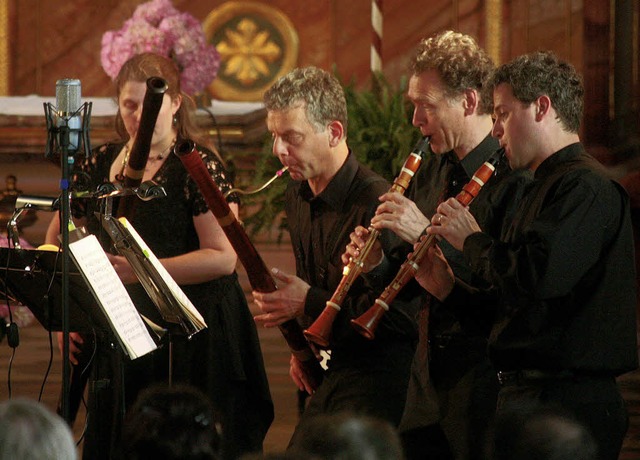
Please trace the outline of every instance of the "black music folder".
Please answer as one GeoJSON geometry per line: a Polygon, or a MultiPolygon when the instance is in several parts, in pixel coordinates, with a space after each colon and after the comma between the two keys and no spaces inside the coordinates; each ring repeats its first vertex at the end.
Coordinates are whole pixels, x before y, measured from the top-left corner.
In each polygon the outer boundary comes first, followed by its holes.
{"type": "MultiPolygon", "coordinates": [[[[50,331],[62,331],[61,273],[61,259],[58,252],[29,249],[0,248],[0,289],[6,284],[5,288],[22,304],[28,307],[44,328],[50,331]]],[[[104,333],[109,331],[109,325],[99,308],[93,295],[74,262],[70,259],[69,278],[69,298],[70,326],[73,331],[82,332],[90,332],[94,330],[104,333]]]]}
{"type": "MultiPolygon", "coordinates": [[[[146,328],[143,321],[94,236],[90,236],[70,245],[73,257],[69,258],[68,282],[69,326],[70,331],[85,333],[92,333],[107,340],[115,337],[130,358],[134,359],[147,353],[157,347],[146,328]],[[84,245],[83,252],[79,252],[78,244],[84,245]],[[74,257],[81,257],[80,265],[74,257]]],[[[0,289],[4,288],[21,303],[29,308],[44,328],[50,331],[62,331],[62,277],[61,258],[58,252],[24,249],[0,248],[0,289]]]]}

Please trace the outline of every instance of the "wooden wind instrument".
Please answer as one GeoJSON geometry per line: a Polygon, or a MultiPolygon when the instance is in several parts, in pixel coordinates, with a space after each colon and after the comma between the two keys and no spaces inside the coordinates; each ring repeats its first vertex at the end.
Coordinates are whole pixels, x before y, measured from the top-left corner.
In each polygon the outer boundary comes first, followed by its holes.
{"type": "MultiPolygon", "coordinates": [[[[366,259],[379,235],[379,231],[371,227],[369,229],[370,234],[368,239],[357,258],[351,260],[343,269],[343,276],[334,293],[319,316],[304,333],[305,337],[310,341],[322,347],[328,347],[330,342],[333,323],[351,286],[361,273],[366,259]]],[[[419,167],[425,154],[429,151],[429,137],[423,137],[416,145],[406,160],[398,176],[389,191],[403,194],[419,167]]]]}
{"type": "MultiPolygon", "coordinates": [[[[142,112],[140,116],[140,121],[136,136],[125,168],[124,175],[123,187],[133,189],[138,187],[141,183],[150,151],[150,147],[158,115],[163,102],[164,95],[168,87],[166,81],[159,77],[150,77],[146,82],[147,87],[143,101],[142,112]]],[[[138,198],[134,195],[125,195],[120,198],[116,215],[119,217],[126,217],[131,220],[136,201],[138,198]]]]}
{"type": "MultiPolygon", "coordinates": [[[[394,279],[385,289],[372,306],[358,318],[351,320],[352,325],[360,334],[369,339],[374,339],[375,331],[382,317],[400,291],[415,275],[420,265],[424,259],[430,246],[435,243],[435,235],[428,234],[419,241],[412,253],[407,256],[407,260],[403,263],[394,279]]],[[[474,173],[472,178],[455,198],[464,206],[468,206],[473,200],[487,181],[493,176],[494,172],[504,153],[504,149],[500,148],[474,173]]]]}
{"type": "MultiPolygon", "coordinates": [[[[278,288],[271,274],[240,223],[230,208],[218,186],[212,178],[195,145],[191,140],[178,141],[173,152],[179,157],[187,171],[198,186],[206,202],[231,243],[247,273],[250,284],[255,291],[267,293],[273,292],[278,288]]],[[[295,319],[291,319],[278,326],[292,353],[301,363],[307,376],[311,380],[310,384],[315,390],[322,380],[323,371],[319,362],[302,333],[302,329],[295,319]]]]}

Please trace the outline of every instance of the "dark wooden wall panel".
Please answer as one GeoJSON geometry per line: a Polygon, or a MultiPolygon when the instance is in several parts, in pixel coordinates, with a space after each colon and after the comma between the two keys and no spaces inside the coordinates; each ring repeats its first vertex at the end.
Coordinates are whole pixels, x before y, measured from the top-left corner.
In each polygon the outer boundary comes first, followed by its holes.
{"type": "MultiPolygon", "coordinates": [[[[143,0],[77,0],[73,2],[55,2],[51,0],[9,0],[11,24],[11,47],[10,88],[13,95],[38,94],[51,97],[54,93],[56,79],[67,77],[81,78],[85,96],[111,96],[113,90],[109,79],[101,68],[99,56],[102,35],[108,30],[119,29],[143,0]]],[[[610,92],[612,63],[610,53],[610,12],[612,0],[502,0],[500,63],[520,54],[539,49],[551,49],[570,61],[584,74],[587,93],[585,112],[585,138],[588,142],[605,145],[610,142],[610,92]]],[[[279,9],[290,18],[299,35],[300,47],[298,65],[315,65],[329,70],[335,65],[338,71],[347,81],[353,79],[361,86],[367,85],[370,76],[371,2],[367,0],[271,0],[265,2],[279,9]]],[[[452,28],[471,34],[484,46],[487,42],[486,5],[489,0],[431,0],[427,2],[416,2],[412,0],[385,0],[384,5],[383,70],[387,78],[395,84],[407,71],[407,63],[419,39],[436,31],[452,28]]],[[[219,0],[173,0],[177,9],[188,12],[203,21],[211,10],[225,3],[219,0]]],[[[633,90],[637,99],[640,92],[636,59],[633,90]]],[[[637,17],[640,6],[636,4],[634,13],[637,17]]],[[[636,48],[640,34],[636,28],[636,48]]],[[[639,102],[635,102],[634,109],[637,115],[639,102]]]]}
{"type": "MultiPolygon", "coordinates": [[[[55,80],[62,78],[81,78],[83,85],[83,93],[97,96],[111,94],[111,89],[108,78],[104,73],[99,62],[100,41],[103,32],[107,30],[114,15],[113,24],[121,24],[121,18],[118,14],[117,2],[112,1],[96,2],[89,0],[80,0],[73,2],[57,2],[41,0],[21,0],[15,2],[16,18],[16,41],[14,45],[13,63],[14,87],[13,94],[18,95],[34,94],[51,95],[55,94],[55,80]]],[[[127,11],[122,17],[126,17],[131,11],[127,11]]]]}
{"type": "MultiPolygon", "coordinates": [[[[105,31],[119,29],[142,1],[118,0],[106,0],[99,2],[87,0],[59,4],[50,0],[13,0],[12,5],[15,11],[15,32],[12,36],[12,95],[23,95],[35,93],[47,96],[54,94],[55,80],[65,77],[73,77],[82,79],[83,94],[94,96],[109,96],[112,91],[109,80],[102,70],[99,58],[101,38],[105,31]]],[[[281,10],[295,24],[300,40],[299,65],[316,65],[327,69],[335,65],[346,79],[354,78],[361,84],[365,84],[370,77],[371,2],[363,0],[346,1],[334,0],[321,0],[310,2],[286,0],[271,0],[269,4],[281,10]]],[[[408,0],[385,1],[384,10],[384,33],[382,55],[384,70],[391,81],[398,81],[406,72],[407,59],[420,38],[439,30],[457,28],[483,40],[484,28],[483,2],[479,0],[434,0],[421,5],[408,0]]],[[[211,10],[225,2],[219,1],[175,0],[174,4],[179,10],[188,12],[203,21],[211,10]]]]}
{"type": "Polygon", "coordinates": [[[609,138],[612,108],[610,98],[610,84],[612,77],[611,73],[613,69],[610,52],[610,13],[608,4],[604,4],[596,0],[585,0],[583,20],[584,25],[583,42],[583,50],[584,64],[583,73],[587,86],[585,94],[585,109],[583,127],[583,137],[587,143],[597,145],[609,145],[609,138]]]}
{"type": "Polygon", "coordinates": [[[502,54],[501,61],[505,62],[513,57],[527,52],[529,31],[528,26],[529,21],[528,0],[507,0],[504,5],[503,28],[504,42],[502,48],[502,54]]]}
{"type": "Polygon", "coordinates": [[[457,8],[458,16],[452,20],[454,20],[454,27],[455,29],[473,36],[481,43],[486,44],[486,17],[484,2],[477,0],[461,0],[457,8]]]}

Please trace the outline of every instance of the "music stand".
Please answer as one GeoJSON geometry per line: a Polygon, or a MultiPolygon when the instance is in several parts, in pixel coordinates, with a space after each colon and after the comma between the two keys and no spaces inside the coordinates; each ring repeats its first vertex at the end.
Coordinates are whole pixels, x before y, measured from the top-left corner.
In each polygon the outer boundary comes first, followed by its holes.
{"type": "MultiPolygon", "coordinates": [[[[63,288],[62,259],[58,252],[24,249],[0,248],[0,278],[8,292],[23,305],[27,306],[43,327],[49,331],[63,331],[62,292],[63,288]]],[[[105,339],[112,334],[108,322],[97,303],[85,280],[71,258],[68,274],[68,309],[70,330],[84,333],[86,338],[105,339]]],[[[66,421],[72,424],[81,402],[81,397],[68,398],[72,392],[82,395],[89,374],[87,370],[89,356],[86,356],[84,365],[78,369],[79,374],[63,387],[63,395],[59,402],[58,413],[66,409],[66,421]]]]}
{"type": "MultiPolygon", "coordinates": [[[[87,337],[95,339],[95,343],[118,343],[123,353],[130,354],[134,349],[127,346],[122,340],[130,340],[129,336],[123,336],[116,323],[112,324],[105,310],[90,285],[73,258],[69,258],[68,270],[64,271],[61,253],[57,252],[23,249],[0,248],[0,278],[8,292],[20,302],[30,308],[33,314],[47,331],[64,331],[65,327],[63,307],[68,310],[68,330],[82,333],[87,337]],[[68,290],[66,303],[62,302],[65,279],[68,290]]],[[[81,357],[85,363],[80,367],[74,366],[73,373],[78,372],[78,377],[63,387],[60,410],[66,409],[68,423],[73,422],[88,375],[85,371],[94,354],[81,357]],[[74,385],[79,392],[73,400],[69,398],[74,385]]],[[[136,342],[135,353],[146,353],[149,346],[136,342]]],[[[145,328],[150,331],[149,325],[142,321],[145,328]]],[[[134,343],[128,342],[132,348],[134,343]]]]}
{"type": "MultiPolygon", "coordinates": [[[[20,249],[0,248],[0,276],[9,290],[18,301],[29,308],[35,317],[47,331],[62,331],[62,259],[57,252],[28,249],[20,249]]],[[[89,287],[72,259],[69,271],[69,305],[71,330],[79,332],[112,335],[109,324],[99,307],[89,287]]]]}

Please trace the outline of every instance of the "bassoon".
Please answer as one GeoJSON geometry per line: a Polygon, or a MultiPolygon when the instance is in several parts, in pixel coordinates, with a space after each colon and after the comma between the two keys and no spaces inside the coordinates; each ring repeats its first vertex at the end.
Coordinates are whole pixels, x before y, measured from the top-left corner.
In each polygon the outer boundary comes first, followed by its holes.
{"type": "MultiPolygon", "coordinates": [[[[415,275],[420,265],[423,261],[429,249],[435,242],[436,238],[434,234],[428,234],[418,242],[412,253],[407,256],[407,260],[402,264],[396,276],[370,308],[358,318],[351,320],[351,324],[360,334],[369,339],[374,339],[375,331],[384,313],[388,311],[390,305],[402,289],[415,275]]],[[[492,154],[488,160],[475,172],[471,180],[465,185],[460,193],[455,197],[462,205],[467,206],[472,202],[486,182],[493,176],[494,172],[504,153],[502,148],[492,154]]]]}
{"type": "MultiPolygon", "coordinates": [[[[166,297],[161,294],[169,290],[156,270],[151,271],[150,262],[143,255],[127,229],[116,219],[107,212],[102,219],[102,224],[106,231],[113,241],[115,250],[127,259],[142,285],[152,301],[156,304],[164,319],[170,322],[178,322],[177,315],[169,313],[179,308],[171,297],[166,297]]],[[[151,147],[153,135],[159,112],[163,102],[164,95],[168,88],[166,81],[160,77],[152,76],[146,80],[146,89],[136,136],[124,169],[123,188],[132,190],[138,188],[141,184],[151,147]]],[[[116,213],[116,217],[124,217],[131,221],[139,198],[137,194],[126,194],[121,196],[116,213]]],[[[195,328],[190,330],[189,334],[195,334],[199,329],[195,328]]]]}
{"type": "MultiPolygon", "coordinates": [[[[333,323],[351,286],[362,272],[364,263],[380,233],[377,229],[370,227],[368,240],[356,258],[352,258],[344,268],[342,278],[334,293],[317,319],[304,332],[305,337],[310,341],[322,347],[328,347],[330,342],[333,323]]],[[[424,156],[429,150],[429,136],[420,139],[406,160],[399,175],[395,180],[389,191],[403,194],[421,163],[424,156]]]]}
{"type": "MultiPolygon", "coordinates": [[[[230,208],[218,186],[212,178],[193,141],[189,140],[183,140],[178,142],[174,148],[174,153],[179,157],[188,173],[198,186],[209,208],[213,213],[237,254],[239,259],[246,271],[253,290],[264,293],[274,292],[277,288],[275,281],[266,266],[263,260],[250,240],[244,229],[230,208]]],[[[302,333],[302,329],[296,320],[292,319],[282,323],[279,327],[293,355],[300,361],[312,387],[316,389],[322,379],[323,371],[317,358],[302,333]]]]}
{"type": "MultiPolygon", "coordinates": [[[[151,143],[158,115],[163,102],[163,98],[165,93],[168,88],[166,81],[159,77],[149,77],[146,82],[147,86],[143,102],[139,125],[136,135],[129,157],[125,166],[124,174],[123,187],[133,189],[138,187],[141,183],[150,151],[151,143]]],[[[131,220],[135,205],[137,199],[135,195],[125,195],[120,198],[116,215],[119,217],[126,217],[131,220]]]]}

